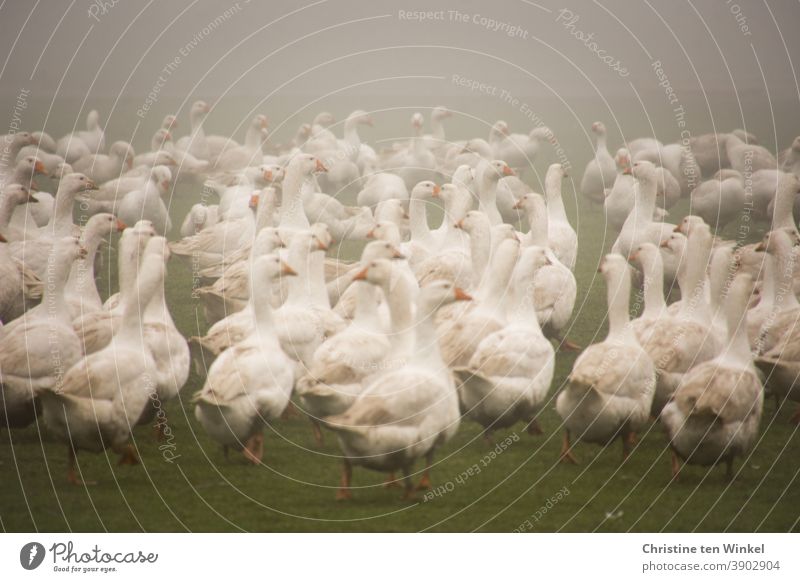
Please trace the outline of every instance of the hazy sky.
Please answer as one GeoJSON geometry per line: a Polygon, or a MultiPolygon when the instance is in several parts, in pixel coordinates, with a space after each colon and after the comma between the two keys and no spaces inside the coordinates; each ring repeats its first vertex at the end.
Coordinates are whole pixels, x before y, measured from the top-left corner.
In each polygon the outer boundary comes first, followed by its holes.
{"type": "Polygon", "coordinates": [[[265,94],[284,84],[281,93],[315,97],[359,83],[356,91],[365,94],[463,93],[452,79],[453,74],[520,94],[557,93],[561,96],[629,92],[631,82],[641,92],[660,90],[652,62],[660,59],[669,85],[675,92],[753,90],[796,96],[798,89],[789,54],[800,60],[800,7],[795,0],[727,2],[723,0],[677,1],[571,0],[530,2],[526,0],[444,2],[439,0],[399,1],[380,0],[258,1],[180,0],[162,1],[128,0],[6,1],[0,10],[0,55],[8,55],[0,74],[0,90],[7,98],[26,88],[35,97],[145,95],[155,87],[166,66],[172,66],[158,90],[164,95],[265,94]],[[418,10],[437,11],[422,22],[409,14],[418,10]]]}

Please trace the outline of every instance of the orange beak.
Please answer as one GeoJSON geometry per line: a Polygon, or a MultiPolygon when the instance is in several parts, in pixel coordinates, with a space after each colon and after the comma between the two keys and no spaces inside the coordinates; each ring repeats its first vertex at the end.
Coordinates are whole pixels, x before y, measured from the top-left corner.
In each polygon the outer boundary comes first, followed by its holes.
{"type": "Polygon", "coordinates": [[[97,189],[97,185],[96,184],[93,180],[89,179],[87,182],[87,189],[90,190],[95,190],[97,189]]]}
{"type": "Polygon", "coordinates": [[[766,244],[762,241],[755,247],[755,251],[760,252],[765,252],[766,250],[766,244]]]}
{"type": "Polygon", "coordinates": [[[268,122],[266,118],[263,118],[260,125],[261,129],[267,129],[268,127],[268,122]]]}
{"type": "Polygon", "coordinates": [[[637,260],[638,258],[638,251],[631,253],[628,258],[629,261],[633,262],[637,260]]]}
{"type": "Polygon", "coordinates": [[[116,229],[119,233],[127,228],[127,226],[122,220],[118,219],[117,218],[116,225],[116,229]]]}
{"type": "Polygon", "coordinates": [[[327,172],[328,170],[322,162],[318,159],[317,158],[316,163],[315,170],[318,172],[327,172]]]}
{"type": "Polygon", "coordinates": [[[516,175],[514,171],[507,165],[503,167],[503,175],[506,176],[514,176],[516,175]]]}
{"type": "Polygon", "coordinates": [[[365,268],[359,272],[353,277],[353,281],[362,281],[367,279],[368,269],[369,268],[365,268]]]}
{"type": "Polygon", "coordinates": [[[632,170],[630,167],[626,167],[623,171],[622,174],[625,175],[632,175],[632,170]]]}
{"type": "Polygon", "coordinates": [[[6,243],[8,242],[6,238],[1,234],[0,235],[0,243],[6,243]]]}
{"type": "Polygon", "coordinates": [[[458,220],[454,225],[455,228],[459,229],[463,229],[463,218],[462,220],[458,220]]]}
{"type": "Polygon", "coordinates": [[[83,258],[85,258],[88,254],[88,252],[86,248],[82,246],[80,246],[79,252],[79,256],[83,258]]]}
{"type": "Polygon", "coordinates": [[[161,182],[162,189],[167,190],[168,190],[170,186],[170,182],[167,180],[165,180],[161,182]]]}
{"type": "Polygon", "coordinates": [[[164,141],[170,141],[172,138],[171,134],[167,131],[164,136],[164,141]]]}
{"type": "Polygon", "coordinates": [[[288,276],[296,276],[297,274],[295,270],[291,268],[288,264],[282,261],[281,262],[281,269],[280,273],[283,275],[288,276]]]}
{"type": "Polygon", "coordinates": [[[371,229],[367,232],[366,237],[369,239],[373,239],[375,238],[375,234],[374,229],[371,229]]]}
{"type": "Polygon", "coordinates": [[[458,301],[471,301],[473,298],[463,290],[457,286],[454,290],[455,299],[458,301]]]}
{"type": "Polygon", "coordinates": [[[394,259],[403,260],[401,259],[406,259],[406,256],[402,254],[399,250],[395,248],[393,251],[392,258],[394,259]]]}
{"type": "Polygon", "coordinates": [[[668,248],[669,246],[669,240],[664,240],[666,241],[661,242],[659,246],[661,248],[668,248]]]}
{"type": "Polygon", "coordinates": [[[271,170],[265,170],[263,174],[263,180],[271,182],[273,179],[273,174],[271,170]]]}
{"type": "Polygon", "coordinates": [[[435,185],[433,189],[432,197],[439,197],[440,191],[441,193],[441,188],[439,185],[435,185]]]}
{"type": "Polygon", "coordinates": [[[251,195],[249,202],[249,206],[252,210],[253,209],[257,208],[259,200],[259,195],[257,194],[253,194],[255,195],[251,195]]]}
{"type": "Polygon", "coordinates": [[[329,247],[329,246],[324,243],[322,240],[318,241],[318,249],[323,251],[327,251],[329,247]]]}
{"type": "Polygon", "coordinates": [[[673,231],[674,232],[683,233],[680,223],[678,226],[677,224],[673,231]]]}
{"type": "Polygon", "coordinates": [[[44,165],[41,161],[37,160],[34,165],[34,172],[40,174],[46,174],[46,169],[44,165]]]}
{"type": "Polygon", "coordinates": [[[520,199],[513,205],[513,209],[518,209],[516,210],[522,209],[523,201],[524,200],[520,199]]]}

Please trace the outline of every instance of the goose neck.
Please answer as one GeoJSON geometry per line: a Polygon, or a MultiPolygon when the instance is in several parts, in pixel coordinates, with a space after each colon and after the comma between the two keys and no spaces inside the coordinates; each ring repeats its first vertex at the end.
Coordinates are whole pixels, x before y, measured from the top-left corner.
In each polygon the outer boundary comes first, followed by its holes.
{"type": "Polygon", "coordinates": [[[410,232],[412,240],[419,241],[426,238],[430,234],[430,229],[427,220],[426,204],[425,200],[417,197],[412,197],[409,203],[409,222],[410,232]]]}
{"type": "Polygon", "coordinates": [[[284,228],[308,229],[310,224],[304,210],[301,189],[305,181],[303,176],[297,167],[293,167],[288,170],[283,183],[283,192],[282,203],[280,209],[281,215],[280,226],[284,228]]]}

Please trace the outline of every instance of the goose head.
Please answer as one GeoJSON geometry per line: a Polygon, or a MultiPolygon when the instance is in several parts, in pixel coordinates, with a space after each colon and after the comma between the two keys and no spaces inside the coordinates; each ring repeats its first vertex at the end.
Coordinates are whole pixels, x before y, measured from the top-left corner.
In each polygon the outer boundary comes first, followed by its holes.
{"type": "Polygon", "coordinates": [[[606,136],[606,126],[601,121],[597,121],[592,124],[591,129],[592,132],[599,136],[606,136]]]}
{"type": "Polygon", "coordinates": [[[655,165],[651,162],[647,160],[639,160],[634,162],[632,168],[632,174],[637,181],[648,183],[655,183],[657,179],[657,174],[655,165]]]}
{"type": "Polygon", "coordinates": [[[620,173],[627,175],[631,175],[632,171],[631,160],[629,150],[626,148],[620,148],[616,153],[615,158],[615,162],[620,173]]]}
{"type": "Polygon", "coordinates": [[[786,229],[774,229],[766,234],[763,240],[757,245],[755,250],[761,252],[765,252],[772,255],[776,255],[783,254],[787,255],[791,252],[791,248],[797,243],[793,234],[786,229]]]}
{"type": "Polygon", "coordinates": [[[273,227],[264,227],[258,234],[253,244],[252,251],[256,256],[261,256],[272,253],[278,249],[285,247],[285,245],[279,234],[278,229],[273,227]]]}
{"type": "Polygon", "coordinates": [[[88,239],[95,236],[99,238],[103,238],[114,232],[123,232],[127,227],[124,223],[111,213],[99,213],[94,215],[87,221],[83,234],[84,238],[88,239]]]}
{"type": "Polygon", "coordinates": [[[268,120],[266,116],[262,114],[258,114],[254,116],[251,122],[251,127],[260,131],[268,129],[268,120]]]}
{"type": "Polygon", "coordinates": [[[545,212],[546,205],[543,196],[537,193],[531,192],[520,197],[513,207],[514,209],[521,210],[529,214],[537,214],[545,212]]]}
{"type": "Polygon", "coordinates": [[[65,162],[60,162],[55,168],[51,175],[51,177],[59,181],[63,179],[67,175],[73,173],[73,168],[69,163],[65,162]]]}
{"type": "Polygon", "coordinates": [[[309,154],[301,154],[294,157],[288,164],[287,171],[294,171],[299,172],[301,176],[307,178],[317,173],[329,171],[327,169],[320,159],[313,155],[309,154]]]}
{"type": "Polygon", "coordinates": [[[118,159],[124,162],[125,166],[129,169],[133,167],[134,151],[129,143],[122,141],[116,141],[109,147],[109,155],[118,159]]]}
{"type": "Polygon", "coordinates": [[[504,120],[499,120],[494,123],[490,129],[489,140],[490,143],[494,143],[500,141],[510,134],[509,126],[504,120]]]}
{"type": "Polygon", "coordinates": [[[406,258],[395,245],[388,241],[378,240],[372,240],[365,246],[361,256],[361,262],[368,265],[372,261],[380,259],[397,260],[406,258]]]}
{"type": "Polygon", "coordinates": [[[161,150],[156,152],[153,163],[154,166],[177,166],[177,162],[174,157],[168,152],[161,150]]]}
{"type": "Polygon", "coordinates": [[[471,301],[472,297],[463,290],[452,283],[448,281],[434,281],[420,289],[417,299],[418,312],[425,314],[432,314],[441,307],[459,301],[471,301]]]}
{"type": "Polygon", "coordinates": [[[393,241],[400,241],[400,232],[396,223],[386,220],[388,221],[379,221],[367,232],[367,239],[392,242],[393,241]]]}
{"type": "Polygon", "coordinates": [[[409,217],[404,207],[403,200],[392,198],[379,202],[375,211],[375,218],[377,222],[389,221],[396,224],[400,224],[409,217]]]}
{"type": "Polygon", "coordinates": [[[411,124],[414,129],[416,134],[419,135],[424,125],[424,118],[422,114],[416,111],[412,116],[411,120],[411,124]]]}
{"type": "Polygon", "coordinates": [[[275,281],[284,276],[297,276],[297,272],[280,258],[277,254],[269,254],[259,257],[255,260],[253,266],[254,276],[254,280],[265,281],[275,281]]]}
{"type": "Polygon", "coordinates": [[[484,179],[490,182],[496,182],[500,180],[500,178],[507,176],[513,176],[517,174],[509,167],[507,163],[501,160],[494,160],[486,163],[483,173],[484,179]]]}
{"type": "Polygon", "coordinates": [[[74,194],[97,189],[97,187],[93,180],[92,180],[82,173],[71,173],[63,177],[59,184],[57,195],[70,194],[74,194]]]}
{"type": "Polygon", "coordinates": [[[448,118],[452,116],[452,112],[444,106],[437,106],[432,110],[431,114],[431,118],[437,120],[442,120],[448,118]]]}
{"type": "Polygon", "coordinates": [[[161,126],[161,128],[166,130],[171,131],[178,126],[178,121],[176,116],[172,114],[167,114],[163,119],[161,126]]]}
{"type": "Polygon", "coordinates": [[[162,195],[169,191],[171,181],[172,177],[172,173],[169,168],[163,165],[159,165],[152,168],[150,176],[150,181],[156,184],[159,190],[162,195]]]}
{"type": "Polygon", "coordinates": [[[452,183],[457,185],[470,191],[474,188],[475,182],[475,170],[470,166],[466,164],[461,164],[455,171],[451,179],[452,183]]]}
{"type": "Polygon", "coordinates": [[[330,112],[324,111],[316,115],[312,123],[308,128],[309,133],[310,135],[311,126],[316,125],[326,128],[334,124],[336,120],[334,116],[330,112]]]}
{"type": "Polygon", "coordinates": [[[38,142],[30,132],[18,132],[12,135],[6,135],[3,140],[5,143],[4,148],[16,153],[25,146],[30,145],[36,145],[38,142]]]}
{"type": "Polygon", "coordinates": [[[314,250],[327,251],[336,242],[330,232],[328,225],[320,222],[311,225],[311,231],[318,243],[318,248],[314,250]]]}
{"type": "Polygon", "coordinates": [[[190,110],[190,119],[194,125],[204,120],[210,112],[210,107],[205,101],[199,100],[194,102],[190,110]]]}
{"type": "Polygon", "coordinates": [[[455,227],[463,230],[472,237],[477,235],[490,236],[491,230],[491,225],[489,219],[483,211],[471,210],[460,220],[455,223],[455,227]]]}
{"type": "Polygon", "coordinates": [[[792,152],[800,154],[800,136],[796,136],[798,137],[795,137],[792,143],[791,148],[792,152]]]}
{"type": "Polygon", "coordinates": [[[373,126],[373,119],[371,115],[365,111],[361,110],[354,111],[348,116],[347,121],[351,124],[373,126]]]}
{"type": "Polygon", "coordinates": [[[530,141],[537,143],[545,141],[555,145],[555,137],[553,132],[549,127],[544,126],[534,128],[530,131],[528,136],[530,141]]]}
{"type": "Polygon", "coordinates": [[[643,268],[656,260],[656,257],[660,257],[659,249],[652,243],[647,242],[640,245],[632,251],[628,259],[632,263],[637,263],[643,268]]]}
{"type": "Polygon", "coordinates": [[[154,134],[151,141],[151,148],[153,151],[157,151],[163,148],[164,145],[172,139],[171,132],[167,129],[162,127],[157,130],[154,134]]]}
{"type": "Polygon", "coordinates": [[[674,230],[687,236],[688,237],[693,229],[702,225],[705,225],[705,221],[701,217],[694,215],[688,215],[682,219],[680,223],[676,226],[674,230]]]}
{"type": "Polygon", "coordinates": [[[411,199],[431,199],[437,197],[441,189],[438,185],[431,181],[420,181],[412,190],[411,195],[411,199]]]}
{"type": "Polygon", "coordinates": [[[37,145],[41,150],[52,153],[56,151],[57,145],[54,139],[46,132],[39,131],[31,133],[32,139],[31,145],[37,145]]]}
{"type": "Polygon", "coordinates": [[[0,196],[0,203],[5,203],[5,201],[9,201],[11,205],[15,206],[27,203],[36,203],[38,201],[30,190],[26,187],[20,184],[9,184],[4,187],[0,196]]]}
{"type": "Polygon", "coordinates": [[[88,131],[95,131],[100,129],[100,118],[98,110],[91,110],[87,115],[86,126],[88,131]]]}
{"type": "Polygon", "coordinates": [[[517,276],[526,280],[530,279],[541,268],[545,266],[549,266],[553,264],[550,258],[548,251],[545,247],[533,245],[525,248],[521,253],[515,270],[517,276]]]}
{"type": "Polygon", "coordinates": [[[37,174],[45,175],[47,172],[43,162],[34,156],[26,156],[17,162],[16,171],[21,174],[28,176],[32,179],[37,174]]]}
{"type": "Polygon", "coordinates": [[[280,183],[284,177],[284,169],[281,165],[275,164],[265,164],[259,167],[262,173],[262,179],[268,184],[280,183]]]}

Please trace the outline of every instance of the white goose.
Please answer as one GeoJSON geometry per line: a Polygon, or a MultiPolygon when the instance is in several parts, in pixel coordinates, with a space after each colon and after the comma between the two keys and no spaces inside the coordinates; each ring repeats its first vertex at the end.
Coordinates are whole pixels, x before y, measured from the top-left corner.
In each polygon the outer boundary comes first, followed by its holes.
{"type": "Polygon", "coordinates": [[[74,171],[83,173],[99,184],[120,177],[124,172],[133,168],[134,156],[134,151],[129,143],[122,141],[118,141],[113,143],[109,149],[109,154],[94,154],[77,159],[72,165],[74,171]]]}
{"type": "Polygon", "coordinates": [[[521,420],[528,423],[530,432],[540,432],[535,418],[546,398],[551,385],[555,366],[555,355],[552,345],[544,336],[538,322],[536,309],[527,288],[534,284],[537,273],[550,261],[547,247],[529,247],[522,252],[515,270],[513,286],[516,303],[510,311],[510,323],[498,331],[490,334],[481,341],[466,368],[456,368],[455,373],[459,382],[459,394],[462,411],[483,426],[488,436],[493,430],[508,427],[521,420]]]}
{"type": "Polygon", "coordinates": [[[73,163],[83,156],[97,153],[101,151],[105,148],[105,141],[103,129],[100,126],[99,113],[95,110],[88,112],[86,123],[87,129],[84,131],[77,131],[67,135],[58,140],[56,149],[56,153],[69,163],[73,163]]]}
{"type": "Polygon", "coordinates": [[[488,217],[492,225],[502,224],[503,220],[497,206],[497,196],[498,182],[502,177],[515,175],[514,171],[503,161],[498,160],[492,161],[484,161],[478,167],[478,172],[479,210],[485,213],[488,217]]]}
{"type": "Polygon", "coordinates": [[[426,468],[418,489],[430,487],[429,471],[435,450],[454,436],[458,429],[460,418],[457,393],[452,376],[444,363],[437,347],[436,330],[433,323],[435,312],[441,304],[470,298],[449,282],[438,282],[420,290],[417,302],[414,350],[406,366],[375,377],[344,414],[325,418],[326,425],[337,434],[344,456],[341,486],[337,494],[338,499],[351,499],[352,465],[359,465],[378,471],[402,471],[406,498],[410,498],[415,490],[410,476],[415,461],[424,456],[426,460],[426,468]]]}
{"type": "Polygon", "coordinates": [[[577,282],[571,270],[561,262],[549,246],[549,223],[545,202],[540,194],[530,193],[522,197],[516,206],[525,211],[530,228],[523,245],[529,247],[545,247],[547,258],[534,275],[531,299],[536,310],[539,323],[547,336],[558,340],[560,349],[571,350],[580,349],[577,345],[563,337],[572,315],[577,295],[577,282]]]}
{"type": "Polygon", "coordinates": [[[58,389],[63,372],[80,359],[81,353],[79,341],[70,324],[64,299],[64,288],[73,262],[85,252],[75,238],[66,237],[50,250],[51,257],[46,270],[48,284],[45,288],[42,303],[19,318],[0,329],[2,336],[2,346],[0,356],[0,426],[25,427],[35,419],[37,412],[36,396],[40,390],[49,388],[58,389]]]}
{"type": "Polygon", "coordinates": [[[614,160],[608,150],[606,143],[606,126],[599,121],[592,124],[592,130],[597,137],[594,157],[587,165],[582,178],[580,186],[581,193],[592,202],[602,204],[605,197],[605,190],[613,186],[616,176],[616,166],[614,160]]]}
{"type": "Polygon", "coordinates": [[[475,296],[476,301],[473,307],[450,321],[442,324],[440,346],[444,360],[450,367],[466,367],[469,363],[483,337],[501,329],[506,323],[506,307],[509,290],[509,283],[520,252],[520,243],[514,239],[501,242],[492,258],[492,262],[475,296]]]}
{"type": "Polygon", "coordinates": [[[571,451],[571,438],[604,445],[620,436],[623,444],[623,458],[627,458],[635,441],[635,433],[647,423],[655,388],[655,369],[652,361],[639,344],[629,323],[630,269],[624,257],[615,254],[605,255],[600,268],[607,284],[609,328],[608,337],[602,342],[588,347],[577,359],[568,378],[568,384],[557,398],[556,409],[566,425],[561,457],[563,461],[577,462],[571,451]]]}
{"type": "Polygon", "coordinates": [[[289,402],[294,381],[293,363],[282,350],[274,327],[268,293],[263,293],[280,275],[293,275],[294,271],[279,259],[278,255],[267,255],[254,260],[251,295],[256,298],[252,305],[253,328],[243,340],[216,359],[209,370],[204,387],[195,397],[195,416],[210,436],[225,447],[242,448],[247,460],[259,465],[263,456],[263,427],[280,416],[289,402]]]}
{"type": "Polygon", "coordinates": [[[577,234],[569,222],[563,202],[561,185],[563,178],[567,176],[566,172],[561,164],[555,163],[548,168],[545,179],[545,194],[547,202],[548,228],[548,239],[549,245],[558,259],[562,263],[572,271],[575,267],[578,249],[578,243],[577,234]]]}
{"type": "Polygon", "coordinates": [[[135,290],[125,296],[124,312],[120,328],[107,347],[82,359],[68,370],[60,387],[43,390],[40,395],[45,423],[56,439],[67,445],[69,457],[68,481],[75,484],[83,484],[76,474],[76,454],[79,449],[100,452],[109,447],[123,454],[121,464],[138,463],[132,446],[124,447],[131,435],[132,429],[140,420],[154,395],[155,364],[144,342],[142,326],[142,304],[150,300],[164,280],[164,256],[154,252],[144,256],[135,290]]]}
{"type": "MultiPolygon", "coordinates": [[[[211,157],[211,151],[204,131],[203,124],[210,111],[209,105],[203,101],[195,101],[192,106],[189,114],[190,118],[191,132],[189,136],[184,136],[178,140],[173,151],[179,156],[184,153],[188,153],[194,158],[201,161],[208,161],[211,157]]],[[[180,157],[176,157],[180,165],[182,165],[180,157]]]]}
{"type": "Polygon", "coordinates": [[[734,460],[748,451],[755,441],[763,408],[763,386],[753,365],[746,330],[746,307],[753,288],[753,279],[742,273],[736,277],[728,294],[726,309],[728,345],[717,358],[694,367],[684,377],[671,402],[666,405],[660,417],[666,428],[673,453],[672,460],[673,477],[677,477],[680,469],[679,457],[691,464],[712,465],[722,462],[726,464],[728,479],[732,478],[734,460]]]}
{"type": "Polygon", "coordinates": [[[708,225],[696,225],[690,231],[686,247],[692,250],[682,265],[678,275],[681,292],[681,302],[676,312],[660,318],[653,323],[648,336],[639,338],[646,340],[642,345],[657,367],[657,383],[652,405],[654,414],[658,414],[674,393],[683,375],[690,369],[700,363],[714,358],[720,351],[720,338],[714,333],[711,309],[707,298],[706,271],[710,262],[712,239],[708,225]]]}

